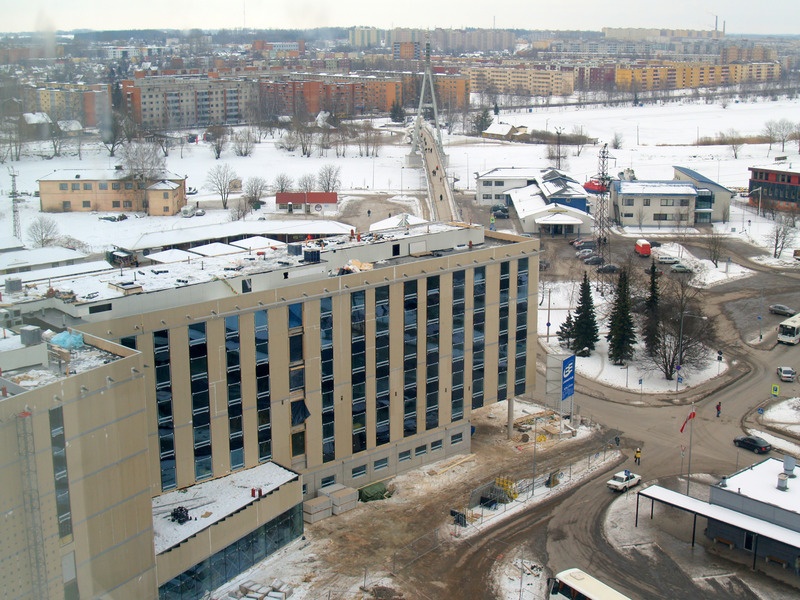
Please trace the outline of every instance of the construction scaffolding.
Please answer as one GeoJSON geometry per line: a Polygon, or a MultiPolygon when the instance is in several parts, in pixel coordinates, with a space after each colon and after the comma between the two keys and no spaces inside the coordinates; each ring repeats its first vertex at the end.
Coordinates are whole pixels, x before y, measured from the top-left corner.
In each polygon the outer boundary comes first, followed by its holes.
{"type": "Polygon", "coordinates": [[[37,473],[32,420],[31,412],[26,411],[18,414],[16,424],[23,496],[23,506],[29,558],[30,563],[32,596],[36,598],[44,598],[48,596],[46,560],[44,550],[42,523],[39,494],[37,484],[37,473]]]}

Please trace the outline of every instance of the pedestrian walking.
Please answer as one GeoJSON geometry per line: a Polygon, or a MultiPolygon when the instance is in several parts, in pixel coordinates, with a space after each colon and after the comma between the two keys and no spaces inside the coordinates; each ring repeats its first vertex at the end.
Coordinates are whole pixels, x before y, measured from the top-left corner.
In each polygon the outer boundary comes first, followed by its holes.
{"type": "Polygon", "coordinates": [[[721,413],[721,402],[718,402],[716,405],[716,417],[719,418],[721,413]]]}
{"type": "Polygon", "coordinates": [[[637,447],[637,448],[634,454],[634,458],[635,464],[640,465],[641,465],[641,449],[637,447]]]}

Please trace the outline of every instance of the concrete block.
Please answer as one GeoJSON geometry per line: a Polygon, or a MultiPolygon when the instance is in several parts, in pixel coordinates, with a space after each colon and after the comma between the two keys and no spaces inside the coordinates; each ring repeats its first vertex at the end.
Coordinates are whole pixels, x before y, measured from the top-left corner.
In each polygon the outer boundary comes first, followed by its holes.
{"type": "Polygon", "coordinates": [[[332,515],[332,510],[330,507],[326,509],[315,513],[310,513],[304,512],[304,522],[307,523],[312,524],[319,521],[329,517],[332,515]]]}
{"type": "Polygon", "coordinates": [[[331,499],[327,496],[320,496],[304,502],[303,509],[305,513],[311,514],[330,509],[331,505],[331,499]]]}

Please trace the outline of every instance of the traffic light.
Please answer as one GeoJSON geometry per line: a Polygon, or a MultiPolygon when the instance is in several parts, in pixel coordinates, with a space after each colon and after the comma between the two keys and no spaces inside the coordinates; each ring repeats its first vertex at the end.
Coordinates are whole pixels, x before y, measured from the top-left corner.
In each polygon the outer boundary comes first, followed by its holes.
{"type": "Polygon", "coordinates": [[[721,350],[718,350],[717,355],[717,359],[718,361],[722,361],[723,353],[721,350]]]}
{"type": "Polygon", "coordinates": [[[614,441],[616,446],[619,447],[620,445],[620,438],[619,436],[615,436],[614,441]]]}

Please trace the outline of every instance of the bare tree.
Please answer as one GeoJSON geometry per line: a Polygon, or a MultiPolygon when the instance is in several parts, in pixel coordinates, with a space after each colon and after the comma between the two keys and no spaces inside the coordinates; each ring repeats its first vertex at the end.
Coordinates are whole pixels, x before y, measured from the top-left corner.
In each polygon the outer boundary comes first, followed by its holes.
{"type": "Polygon", "coordinates": [[[766,137],[769,145],[768,150],[768,156],[771,151],[773,143],[777,142],[777,136],[776,131],[777,127],[777,123],[774,119],[766,122],[762,131],[762,135],[766,137]]]}
{"type": "Polygon", "coordinates": [[[272,186],[275,193],[291,191],[294,183],[292,177],[285,173],[281,173],[276,176],[272,186]]]}
{"type": "Polygon", "coordinates": [[[720,132],[717,137],[721,144],[729,146],[732,151],[734,159],[738,159],[738,153],[742,145],[741,137],[738,131],[732,128],[724,132],[720,132]]]}
{"type": "Polygon", "coordinates": [[[314,191],[316,184],[316,177],[312,174],[304,174],[298,179],[297,186],[298,190],[302,192],[308,193],[314,191]]]}
{"type": "Polygon", "coordinates": [[[620,132],[614,132],[611,142],[611,147],[614,149],[618,149],[622,148],[623,143],[624,139],[620,132]]]}
{"type": "Polygon", "coordinates": [[[640,230],[642,229],[646,214],[645,207],[640,205],[636,210],[635,214],[636,218],[636,221],[638,225],[640,230]]]}
{"type": "Polygon", "coordinates": [[[121,120],[122,134],[127,142],[129,143],[141,136],[141,132],[139,126],[130,114],[123,114],[121,120]]]}
{"type": "Polygon", "coordinates": [[[800,152],[800,121],[794,124],[794,135],[795,139],[798,143],[798,152],[800,152]]]}
{"type": "Polygon", "coordinates": [[[244,130],[236,133],[233,138],[233,147],[235,155],[242,157],[250,156],[253,151],[255,143],[255,136],[249,127],[244,130]]]}
{"type": "Polygon", "coordinates": [[[247,179],[243,189],[244,196],[251,205],[255,208],[260,205],[261,199],[266,193],[268,188],[268,183],[263,177],[255,176],[247,179]]]}
{"type": "Polygon", "coordinates": [[[243,220],[250,211],[251,213],[252,206],[244,196],[234,201],[229,211],[229,219],[232,223],[234,221],[243,220]]]}
{"type": "Polygon", "coordinates": [[[118,111],[112,111],[108,119],[101,128],[101,139],[103,144],[108,151],[110,157],[114,157],[117,149],[124,143],[125,139],[123,128],[123,117],[118,111]]]}
{"type": "Polygon", "coordinates": [[[285,150],[289,152],[294,152],[299,144],[299,140],[296,132],[292,131],[287,131],[280,139],[277,144],[278,147],[285,150]]]}
{"type": "Polygon", "coordinates": [[[228,136],[226,128],[220,125],[213,125],[207,129],[207,133],[211,136],[210,147],[215,158],[218,160],[223,152],[227,148],[228,142],[228,136]]]}
{"type": "Polygon", "coordinates": [[[57,223],[54,218],[44,215],[38,215],[27,229],[27,237],[33,246],[41,248],[51,246],[57,241],[59,234],[57,223]]]}
{"type": "Polygon", "coordinates": [[[791,219],[779,215],[770,232],[765,235],[765,241],[771,245],[773,250],[773,258],[779,259],[783,251],[787,245],[791,245],[795,241],[797,234],[797,230],[791,226],[791,219]]]}
{"type": "Polygon", "coordinates": [[[781,142],[781,151],[784,152],[786,142],[790,137],[795,127],[795,125],[787,119],[783,118],[775,123],[775,131],[776,141],[781,142]]]}
{"type": "Polygon", "coordinates": [[[227,209],[229,195],[232,190],[234,180],[238,180],[238,176],[228,163],[217,165],[209,171],[207,175],[205,188],[218,194],[221,198],[223,209],[227,209]]]}
{"type": "Polygon", "coordinates": [[[336,192],[341,186],[341,168],[332,164],[325,164],[320,170],[317,178],[321,189],[324,192],[336,192]]]}
{"type": "Polygon", "coordinates": [[[585,134],[584,129],[582,125],[575,125],[572,130],[571,137],[570,135],[571,140],[574,144],[576,149],[576,156],[580,156],[583,149],[589,140],[587,135],[585,134]]]}
{"type": "Polygon", "coordinates": [[[122,158],[124,167],[128,177],[146,182],[156,179],[162,174],[165,168],[165,158],[160,148],[159,144],[153,142],[135,141],[124,146],[122,152],[122,158]]]}
{"type": "Polygon", "coordinates": [[[51,121],[49,125],[49,131],[48,131],[54,157],[61,156],[61,150],[65,135],[58,121],[58,114],[54,113],[49,113],[48,117],[51,121]]]}
{"type": "Polygon", "coordinates": [[[726,249],[725,236],[721,233],[713,229],[707,238],[707,243],[709,251],[709,258],[716,268],[718,267],[723,253],[726,249]]]}

